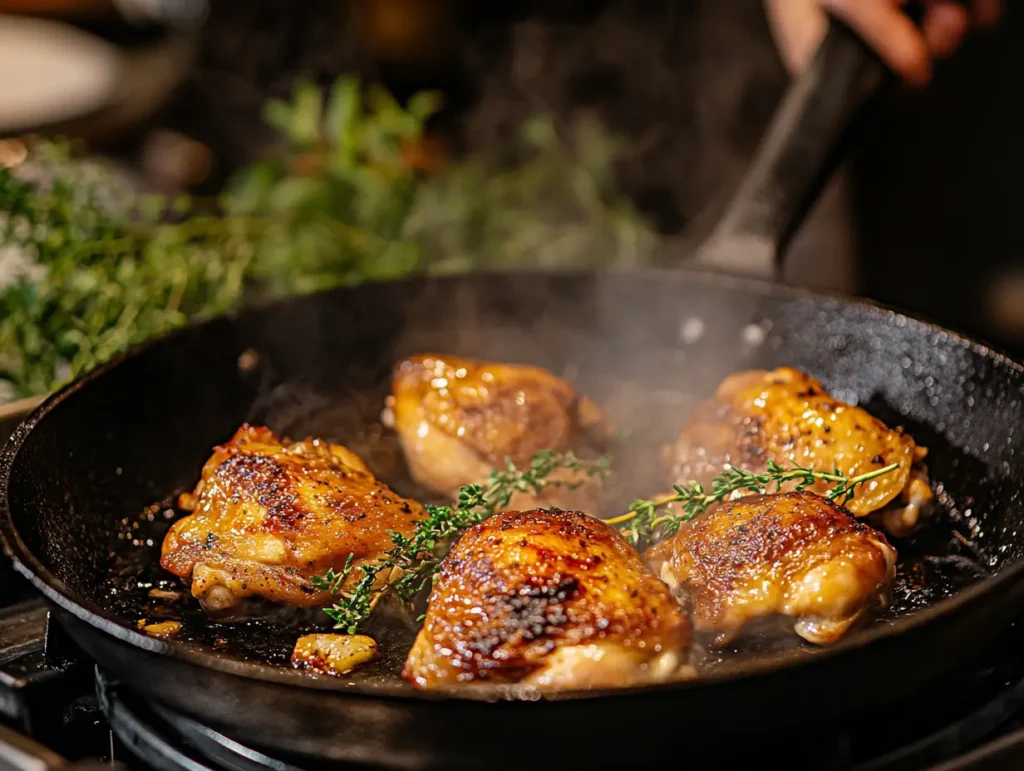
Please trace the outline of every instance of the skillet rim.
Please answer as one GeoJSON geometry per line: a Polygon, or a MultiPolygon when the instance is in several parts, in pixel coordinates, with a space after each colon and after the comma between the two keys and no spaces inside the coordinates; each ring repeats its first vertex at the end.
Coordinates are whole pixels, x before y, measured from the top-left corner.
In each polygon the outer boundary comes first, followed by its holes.
{"type": "Polygon", "coordinates": [[[21,447],[39,422],[70,397],[122,363],[198,329],[242,320],[266,311],[330,294],[343,295],[374,284],[460,284],[484,277],[598,279],[619,274],[643,280],[681,282],[697,281],[717,288],[742,290],[760,296],[779,296],[789,299],[827,300],[860,307],[889,324],[900,318],[925,333],[943,335],[951,342],[1024,377],[1024,365],[991,346],[892,306],[837,292],[799,287],[765,280],[728,275],[704,269],[644,267],[636,268],[589,270],[576,268],[500,270],[441,276],[415,276],[389,281],[374,281],[281,299],[194,323],[127,350],[46,397],[18,427],[0,451],[0,543],[17,571],[30,581],[52,604],[99,632],[138,649],[237,677],[358,698],[403,702],[500,703],[508,704],[573,702],[672,693],[688,693],[745,678],[763,677],[829,660],[928,625],[934,619],[972,604],[1019,579],[1024,572],[1024,557],[950,597],[903,618],[865,630],[848,639],[814,651],[794,650],[792,654],[765,660],[754,657],[730,667],[727,671],[706,677],[630,687],[563,691],[542,694],[516,686],[477,686],[457,692],[450,690],[421,691],[403,682],[380,684],[360,683],[217,654],[195,643],[159,640],[132,629],[108,615],[99,604],[76,593],[56,578],[25,545],[13,523],[8,500],[9,481],[21,447]]]}

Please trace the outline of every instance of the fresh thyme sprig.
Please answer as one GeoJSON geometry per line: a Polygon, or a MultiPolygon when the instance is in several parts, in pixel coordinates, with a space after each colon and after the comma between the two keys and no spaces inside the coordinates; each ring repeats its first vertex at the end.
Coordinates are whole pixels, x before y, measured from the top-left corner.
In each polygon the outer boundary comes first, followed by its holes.
{"type": "MultiPolygon", "coordinates": [[[[610,466],[610,459],[583,460],[570,453],[558,453],[548,450],[538,452],[525,470],[520,470],[509,460],[504,470],[494,469],[486,485],[471,485],[460,488],[458,500],[449,506],[426,506],[427,516],[418,522],[411,536],[389,530],[394,546],[379,560],[355,566],[351,554],[341,571],[330,570],[323,576],[310,579],[315,588],[331,592],[337,599],[333,606],[324,610],[338,629],[353,635],[383,597],[391,593],[410,603],[432,582],[449,541],[464,530],[485,520],[509,504],[516,492],[539,493],[548,486],[576,488],[586,481],[578,477],[574,482],[551,477],[559,469],[573,470],[589,477],[605,478],[610,466]],[[362,574],[351,590],[344,587],[357,569],[362,574]]],[[[898,463],[850,478],[838,471],[824,472],[797,465],[786,468],[770,460],[764,473],[732,467],[714,478],[708,491],[699,483],[690,486],[674,485],[674,494],[659,499],[634,501],[627,513],[604,522],[619,528],[634,546],[657,535],[667,537],[678,531],[679,526],[738,491],[759,494],[781,491],[782,486],[795,481],[798,492],[822,481],[834,483],[824,497],[844,505],[854,496],[857,486],[897,469],[898,463]],[[667,508],[681,503],[682,514],[674,514],[667,508]]]]}
{"type": "Polygon", "coordinates": [[[845,505],[854,495],[857,486],[895,470],[899,464],[895,464],[850,478],[846,477],[837,468],[832,472],[824,472],[797,465],[786,468],[770,460],[765,471],[760,473],[732,467],[713,478],[709,492],[699,482],[690,486],[674,485],[674,494],[658,499],[638,499],[633,502],[628,513],[605,521],[611,525],[619,527],[633,545],[652,539],[657,533],[664,538],[675,534],[682,523],[691,519],[706,511],[712,504],[722,501],[737,491],[758,494],[777,492],[787,483],[796,482],[795,491],[804,490],[820,481],[833,482],[834,486],[824,496],[840,505],[845,505]],[[682,514],[673,514],[668,508],[675,504],[681,504],[682,514]]]}
{"type": "Polygon", "coordinates": [[[582,460],[572,454],[545,450],[537,453],[527,468],[520,470],[509,460],[503,470],[495,469],[485,486],[471,485],[460,488],[458,500],[449,506],[426,506],[427,516],[418,522],[413,533],[408,536],[389,530],[394,545],[382,559],[354,567],[351,554],[341,571],[329,570],[324,576],[311,579],[314,588],[331,591],[338,601],[324,612],[335,622],[335,628],[353,635],[384,596],[392,592],[404,601],[412,601],[432,580],[443,556],[442,551],[453,536],[486,519],[509,504],[513,495],[518,492],[539,493],[547,487],[577,488],[589,478],[604,478],[610,467],[610,459],[582,460]],[[585,476],[572,481],[552,478],[552,474],[561,468],[575,471],[585,476]],[[361,571],[361,577],[349,591],[342,590],[355,570],[361,571]]]}

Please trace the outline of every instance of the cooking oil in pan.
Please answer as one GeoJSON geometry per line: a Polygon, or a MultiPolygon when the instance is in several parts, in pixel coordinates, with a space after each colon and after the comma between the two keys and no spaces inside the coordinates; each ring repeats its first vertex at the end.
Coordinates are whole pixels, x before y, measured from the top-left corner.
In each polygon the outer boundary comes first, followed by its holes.
{"type": "MultiPolygon", "coordinates": [[[[330,621],[320,611],[300,611],[255,601],[246,608],[247,617],[229,622],[211,620],[189,595],[186,585],[159,567],[160,545],[173,520],[184,514],[174,508],[175,495],[146,509],[133,521],[125,522],[105,588],[111,611],[132,627],[142,618],[151,624],[172,619],[182,624],[173,639],[199,645],[222,656],[287,667],[295,640],[306,633],[330,631],[330,621]]],[[[410,480],[396,436],[379,422],[384,393],[356,393],[348,400],[320,401],[301,393],[276,393],[272,406],[254,412],[251,422],[264,424],[291,438],[314,435],[342,443],[359,454],[377,475],[399,493],[429,503],[441,502],[410,480]]],[[[954,497],[939,484],[938,507],[929,525],[912,538],[894,542],[900,556],[890,605],[866,624],[886,624],[946,598],[987,575],[985,553],[972,539],[954,497]]],[[[694,401],[679,393],[647,394],[639,400],[624,385],[591,384],[590,393],[601,394],[613,412],[616,404],[626,405],[615,418],[632,428],[615,463],[621,477],[631,480],[631,491],[612,491],[605,504],[610,512],[618,512],[638,491],[658,489],[649,448],[673,438],[665,435],[665,413],[680,414],[694,401]]],[[[709,639],[697,638],[694,657],[698,670],[710,674],[746,658],[815,650],[792,633],[792,622],[768,618],[727,647],[715,647],[709,639]]],[[[378,641],[380,656],[347,677],[354,681],[370,683],[396,679],[416,632],[416,619],[423,609],[380,608],[364,630],[378,641]]],[[[933,437],[930,458],[952,449],[936,446],[933,437]]]]}

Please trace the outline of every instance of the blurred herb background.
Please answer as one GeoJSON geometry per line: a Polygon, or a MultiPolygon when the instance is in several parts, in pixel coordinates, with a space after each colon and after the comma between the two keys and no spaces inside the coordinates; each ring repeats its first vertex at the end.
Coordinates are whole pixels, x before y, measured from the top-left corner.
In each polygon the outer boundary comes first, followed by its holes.
{"type": "Polygon", "coordinates": [[[540,115],[522,123],[519,139],[525,159],[511,169],[480,153],[464,159],[445,158],[425,132],[426,121],[441,107],[439,95],[419,91],[401,105],[381,86],[364,88],[356,78],[342,77],[326,90],[300,81],[289,100],[269,100],[264,107],[264,121],[280,135],[283,151],[240,169],[215,200],[143,195],[103,168],[76,159],[73,145],[48,140],[32,143],[29,158],[15,168],[0,168],[0,402],[44,394],[127,348],[190,322],[275,297],[427,272],[457,272],[471,269],[640,263],[656,244],[655,231],[615,187],[613,169],[621,145],[594,122],[580,121],[571,136],[559,136],[552,120],[540,115]]]}

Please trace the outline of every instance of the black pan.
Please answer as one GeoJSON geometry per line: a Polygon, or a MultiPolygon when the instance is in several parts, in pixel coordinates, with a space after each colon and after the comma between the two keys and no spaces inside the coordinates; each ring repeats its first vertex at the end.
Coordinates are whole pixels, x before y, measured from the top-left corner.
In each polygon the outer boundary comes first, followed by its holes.
{"type": "MultiPolygon", "coordinates": [[[[184,330],[95,371],[47,400],[17,431],[0,458],[0,534],[17,568],[43,592],[68,633],[103,669],[169,712],[194,718],[236,739],[309,766],[343,759],[407,768],[608,767],[672,757],[683,762],[727,758],[730,748],[798,743],[817,727],[912,719],[894,705],[972,657],[1009,623],[1024,595],[1024,471],[1024,369],[1002,355],[942,329],[871,304],[707,272],[650,270],[618,273],[524,273],[399,281],[303,297],[184,330]],[[206,623],[188,603],[174,610],[186,620],[182,636],[166,643],[136,631],[137,619],[154,616],[146,582],[166,580],[155,564],[173,494],[192,487],[211,449],[247,420],[296,436],[312,433],[343,442],[362,454],[377,473],[406,495],[420,494],[407,478],[395,440],[377,423],[390,369],[397,357],[426,349],[532,363],[563,373],[634,429],[630,495],[649,492],[643,470],[654,465],[659,445],[677,432],[689,405],[736,369],[792,365],[812,373],[840,398],[863,405],[891,424],[901,424],[932,451],[927,460],[942,503],[937,522],[915,539],[900,543],[900,576],[895,605],[885,616],[831,648],[762,647],[709,668],[707,678],[675,684],[522,700],[479,689],[458,697],[416,692],[394,675],[410,635],[403,625],[378,622],[385,656],[348,679],[308,677],[285,666],[295,632],[267,622],[230,626],[206,623]]],[[[836,26],[807,77],[794,85],[735,205],[701,260],[722,266],[721,256],[743,251],[772,265],[821,178],[831,143],[804,141],[808,136],[834,139],[878,81],[879,66],[836,26]]]]}

